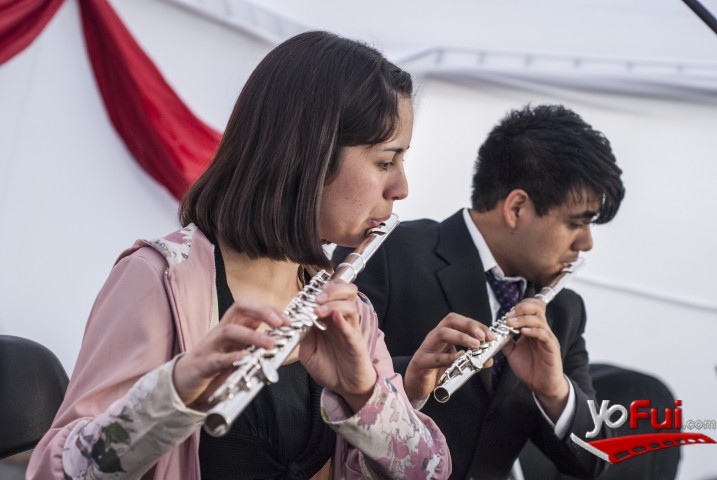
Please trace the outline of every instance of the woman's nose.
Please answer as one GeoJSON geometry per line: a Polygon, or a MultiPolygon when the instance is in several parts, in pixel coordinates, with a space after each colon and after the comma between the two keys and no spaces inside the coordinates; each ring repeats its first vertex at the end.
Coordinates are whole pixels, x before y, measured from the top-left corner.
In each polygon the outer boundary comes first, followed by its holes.
{"type": "Polygon", "coordinates": [[[405,199],[408,195],[408,184],[406,176],[402,166],[397,174],[390,188],[388,197],[395,201],[405,199]]]}

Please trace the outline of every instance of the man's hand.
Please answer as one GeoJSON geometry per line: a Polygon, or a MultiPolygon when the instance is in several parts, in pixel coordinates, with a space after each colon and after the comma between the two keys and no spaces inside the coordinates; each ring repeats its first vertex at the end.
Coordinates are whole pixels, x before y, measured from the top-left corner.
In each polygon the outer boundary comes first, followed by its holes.
{"type": "Polygon", "coordinates": [[[538,299],[530,298],[524,300],[518,304],[506,315],[509,326],[520,330],[521,336],[517,342],[509,342],[502,350],[506,357],[512,370],[518,379],[534,392],[538,400],[548,416],[554,421],[558,419],[565,408],[569,392],[569,387],[564,375],[559,342],[548,325],[545,313],[546,304],[538,299]]]}
{"type": "MultiPolygon", "coordinates": [[[[450,313],[432,330],[428,334],[419,348],[413,356],[406,370],[404,381],[404,387],[409,399],[414,400],[419,400],[427,398],[436,386],[441,375],[462,353],[457,350],[456,346],[474,349],[479,347],[480,342],[494,340],[494,336],[486,326],[475,320],[455,313],[450,313]]],[[[493,365],[491,360],[487,366],[493,365]]]]}

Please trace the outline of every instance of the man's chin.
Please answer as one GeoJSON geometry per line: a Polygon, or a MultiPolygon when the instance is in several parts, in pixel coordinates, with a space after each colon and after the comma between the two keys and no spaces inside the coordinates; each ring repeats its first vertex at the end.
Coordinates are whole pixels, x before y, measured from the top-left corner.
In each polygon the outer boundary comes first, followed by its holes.
{"type": "Polygon", "coordinates": [[[542,288],[551,284],[557,276],[559,272],[554,272],[556,273],[545,274],[537,276],[533,279],[526,278],[527,282],[533,283],[536,288],[538,289],[542,288]]]}
{"type": "Polygon", "coordinates": [[[558,269],[550,274],[542,277],[539,282],[536,283],[541,287],[543,287],[551,285],[556,279],[559,276],[563,269],[562,268],[558,269]]]}

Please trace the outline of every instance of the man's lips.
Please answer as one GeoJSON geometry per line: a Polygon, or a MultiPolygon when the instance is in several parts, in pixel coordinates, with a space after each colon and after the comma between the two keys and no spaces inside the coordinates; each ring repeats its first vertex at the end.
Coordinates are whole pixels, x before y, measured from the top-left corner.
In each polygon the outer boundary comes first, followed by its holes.
{"type": "Polygon", "coordinates": [[[571,266],[576,260],[577,262],[578,257],[575,258],[566,262],[562,262],[562,267],[565,268],[571,266]]]}

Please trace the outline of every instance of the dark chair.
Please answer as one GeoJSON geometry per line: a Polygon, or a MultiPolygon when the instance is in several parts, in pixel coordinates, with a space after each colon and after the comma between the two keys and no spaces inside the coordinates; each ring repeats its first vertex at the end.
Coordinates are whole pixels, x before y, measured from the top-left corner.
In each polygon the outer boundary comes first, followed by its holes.
{"type": "Polygon", "coordinates": [[[25,451],[34,447],[48,430],[63,399],[68,382],[68,377],[58,358],[47,348],[31,340],[14,336],[0,335],[0,459],[25,451]]]}
{"type": "MultiPolygon", "coordinates": [[[[609,400],[611,405],[620,404],[628,408],[632,400],[649,399],[653,407],[661,411],[666,408],[674,408],[675,397],[665,384],[653,376],[609,364],[590,364],[590,371],[598,401],[609,400]]],[[[657,452],[653,452],[638,456],[617,464],[612,465],[600,476],[598,480],[671,480],[675,478],[680,458],[680,448],[668,448],[657,452]]],[[[529,442],[521,453],[520,460],[525,480],[573,480],[575,477],[562,474],[538,448],[529,442]]],[[[639,422],[637,430],[630,430],[627,422],[612,432],[617,436],[634,434],[657,433],[644,422],[639,422]]],[[[678,430],[661,430],[665,432],[678,430]]]]}

